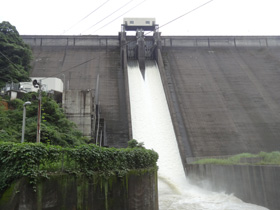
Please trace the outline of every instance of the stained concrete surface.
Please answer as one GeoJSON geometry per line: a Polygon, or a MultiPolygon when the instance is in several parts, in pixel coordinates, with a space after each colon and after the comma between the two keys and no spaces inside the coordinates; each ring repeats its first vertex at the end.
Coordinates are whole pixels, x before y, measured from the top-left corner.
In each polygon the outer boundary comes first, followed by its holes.
{"type": "MultiPolygon", "coordinates": [[[[280,37],[161,37],[163,65],[162,78],[168,74],[166,94],[169,101],[170,110],[175,109],[171,102],[170,95],[175,95],[177,99],[178,113],[183,120],[177,122],[173,119],[175,130],[179,127],[186,129],[187,139],[176,133],[178,139],[183,138],[179,142],[179,146],[190,147],[193,156],[209,156],[230,155],[245,152],[275,151],[280,149],[280,52],[280,37]],[[170,90],[170,84],[174,89],[170,90]]],[[[95,92],[97,75],[100,74],[100,81],[99,96],[102,114],[107,122],[108,146],[126,146],[126,142],[129,138],[129,112],[127,102],[127,93],[125,73],[122,69],[119,44],[119,38],[115,36],[23,36],[24,41],[30,44],[34,55],[32,76],[56,76],[65,81],[65,90],[91,90],[94,97],[95,92]]],[[[181,155],[183,160],[187,155],[183,152],[181,155]]]]}
{"type": "MultiPolygon", "coordinates": [[[[120,49],[114,45],[118,42],[118,36],[109,40],[104,37],[98,37],[94,36],[90,38],[82,36],[73,38],[61,36],[56,37],[50,36],[23,36],[24,41],[30,44],[33,52],[32,70],[31,77],[47,77],[54,76],[60,78],[64,81],[64,88],[66,91],[70,90],[91,91],[94,98],[98,73],[100,78],[99,81],[100,85],[99,90],[99,102],[101,110],[101,117],[106,120],[107,134],[107,142],[109,146],[120,147],[125,147],[129,139],[128,134],[127,114],[125,93],[123,80],[124,78],[123,73],[120,67],[120,49]]],[[[88,129],[86,129],[88,134],[88,129]]]]}
{"type": "Polygon", "coordinates": [[[5,191],[0,196],[0,210],[45,210],[49,209],[56,210],[66,209],[79,210],[102,210],[106,209],[123,210],[158,210],[157,172],[148,169],[144,172],[135,170],[130,172],[124,177],[112,176],[104,178],[97,176],[74,175],[64,174],[49,174],[48,179],[40,177],[36,186],[36,191],[34,191],[34,186],[30,184],[28,179],[24,178],[17,180],[5,191]]]}
{"type": "Polygon", "coordinates": [[[183,125],[187,130],[188,137],[194,156],[211,156],[228,155],[246,152],[256,153],[262,151],[270,151],[279,150],[280,146],[280,74],[280,49],[276,47],[272,48],[264,47],[164,47],[162,52],[165,71],[171,75],[171,81],[175,89],[175,93],[179,101],[180,111],[183,117],[183,125]]]}

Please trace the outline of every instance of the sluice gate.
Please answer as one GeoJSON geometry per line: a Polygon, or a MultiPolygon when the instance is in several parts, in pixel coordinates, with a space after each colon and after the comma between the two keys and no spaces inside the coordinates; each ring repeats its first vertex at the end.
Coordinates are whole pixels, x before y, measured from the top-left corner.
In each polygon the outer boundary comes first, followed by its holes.
{"type": "Polygon", "coordinates": [[[155,59],[155,52],[157,47],[159,43],[157,37],[161,36],[158,31],[158,26],[155,22],[155,18],[124,18],[124,24],[122,24],[121,39],[121,49],[126,48],[126,55],[129,60],[138,60],[139,65],[142,75],[145,80],[145,60],[151,60],[155,59]],[[135,31],[136,34],[135,37],[126,37],[126,31],[135,31]],[[153,31],[153,36],[146,36],[146,34],[152,33],[153,31]],[[150,31],[145,33],[148,29],[150,31]]]}

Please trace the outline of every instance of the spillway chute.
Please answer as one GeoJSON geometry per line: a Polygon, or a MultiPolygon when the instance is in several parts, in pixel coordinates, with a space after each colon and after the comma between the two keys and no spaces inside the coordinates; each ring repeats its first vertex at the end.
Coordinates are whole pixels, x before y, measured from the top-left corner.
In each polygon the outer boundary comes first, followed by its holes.
{"type": "Polygon", "coordinates": [[[137,60],[129,61],[127,66],[128,74],[129,90],[132,126],[133,138],[140,142],[143,142],[145,147],[149,149],[154,149],[159,155],[158,165],[159,169],[158,174],[159,210],[166,210],[172,209],[181,210],[224,210],[228,209],[233,210],[267,210],[266,208],[251,204],[245,203],[232,195],[228,195],[224,193],[218,193],[205,190],[190,184],[184,173],[183,166],[180,156],[177,142],[162,83],[159,69],[155,61],[145,61],[145,65],[146,73],[144,82],[141,77],[139,64],[137,60]]]}

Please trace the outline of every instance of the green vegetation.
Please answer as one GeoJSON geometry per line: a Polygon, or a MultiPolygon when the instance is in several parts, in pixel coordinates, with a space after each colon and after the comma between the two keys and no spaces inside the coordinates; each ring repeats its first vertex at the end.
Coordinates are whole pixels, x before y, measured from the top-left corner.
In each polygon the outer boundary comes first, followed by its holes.
{"type": "MultiPolygon", "coordinates": [[[[0,97],[0,142],[20,142],[21,138],[22,125],[23,105],[24,101],[31,101],[33,104],[26,106],[26,118],[25,141],[30,142],[36,142],[37,119],[38,101],[36,98],[38,94],[36,93],[29,93],[24,95],[24,99],[16,99],[11,101],[7,100],[9,107],[8,111],[2,102],[0,97]]],[[[42,113],[41,136],[41,142],[53,145],[70,146],[75,146],[85,143],[89,140],[81,135],[83,134],[76,128],[76,126],[74,123],[67,119],[63,111],[55,101],[44,93],[43,92],[42,103],[42,113]]]]}
{"type": "MultiPolygon", "coordinates": [[[[11,82],[17,83],[21,81],[29,81],[30,62],[32,58],[32,52],[29,46],[23,42],[23,41],[15,27],[8,22],[4,21],[0,24],[0,88],[11,82]]],[[[38,94],[34,93],[30,93],[25,95],[23,99],[16,99],[12,101],[0,99],[0,142],[5,142],[9,141],[14,142],[20,142],[21,138],[23,103],[31,100],[32,104],[26,107],[27,113],[25,135],[26,142],[35,142],[37,130],[37,114],[38,100],[36,100],[38,94]],[[9,109],[7,110],[6,102],[8,102],[9,109]]],[[[62,110],[55,101],[43,94],[42,105],[41,142],[54,145],[68,146],[79,145],[88,141],[88,139],[83,137],[81,132],[77,129],[75,124],[67,119],[62,110]]]]}
{"type": "Polygon", "coordinates": [[[63,172],[71,174],[75,174],[79,175],[83,174],[90,176],[98,174],[101,177],[105,178],[114,175],[121,177],[127,174],[128,170],[154,168],[156,170],[156,162],[158,158],[158,154],[152,150],[148,150],[143,148],[123,148],[125,149],[107,148],[99,147],[93,144],[87,145],[82,145],[74,148],[46,145],[45,144],[27,143],[19,144],[21,143],[2,142],[0,145],[0,192],[7,188],[14,180],[24,177],[30,178],[31,184],[35,185],[39,177],[46,177],[50,173],[59,173],[63,172]]]}
{"type": "Polygon", "coordinates": [[[129,141],[128,142],[128,148],[144,148],[144,143],[142,142],[138,143],[138,141],[134,139],[133,139],[129,141]]]}
{"type": "Polygon", "coordinates": [[[12,82],[17,83],[21,81],[29,81],[29,72],[31,68],[30,63],[32,56],[32,52],[29,46],[23,42],[23,41],[15,27],[8,22],[4,21],[0,24],[0,83],[0,88],[4,87],[6,83],[10,83],[12,82]]]}
{"type": "Polygon", "coordinates": [[[253,154],[245,153],[239,154],[228,158],[222,159],[218,159],[212,158],[202,159],[194,162],[191,164],[207,164],[226,165],[232,165],[236,164],[240,165],[244,164],[245,165],[251,164],[258,165],[280,165],[280,153],[279,151],[275,151],[270,153],[262,152],[258,153],[260,154],[253,154]]]}
{"type": "MultiPolygon", "coordinates": [[[[129,141],[129,147],[124,149],[106,148],[86,144],[89,140],[81,135],[83,134],[77,129],[75,124],[67,119],[61,107],[50,97],[42,92],[42,106],[41,143],[31,143],[36,141],[38,100],[38,93],[29,93],[24,95],[22,99],[16,99],[11,101],[7,98],[3,99],[0,96],[0,195],[15,180],[26,177],[35,188],[37,182],[40,178],[44,177],[48,178],[48,174],[61,173],[65,173],[77,175],[96,176],[106,179],[112,176],[117,176],[121,177],[134,170],[157,170],[156,162],[158,158],[158,154],[152,150],[148,150],[144,148],[143,143],[139,143],[135,140],[129,141]],[[25,143],[21,144],[22,121],[23,115],[23,104],[27,101],[31,101],[31,105],[26,106],[26,114],[25,143]]],[[[29,46],[24,43],[15,27],[8,22],[3,21],[0,25],[0,88],[4,87],[6,83],[17,83],[23,81],[29,81],[30,62],[32,58],[32,52],[29,46]]]]}

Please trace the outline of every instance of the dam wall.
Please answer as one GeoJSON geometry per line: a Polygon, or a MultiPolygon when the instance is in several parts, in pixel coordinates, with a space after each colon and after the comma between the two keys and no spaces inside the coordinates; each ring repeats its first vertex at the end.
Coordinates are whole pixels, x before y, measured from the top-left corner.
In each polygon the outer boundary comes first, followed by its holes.
{"type": "Polygon", "coordinates": [[[162,57],[161,72],[179,146],[183,162],[188,163],[184,158],[193,157],[217,156],[232,155],[245,152],[256,153],[261,151],[270,152],[280,149],[280,96],[278,92],[280,85],[280,58],[279,37],[162,37],[162,57]]]}
{"type": "MultiPolygon", "coordinates": [[[[225,36],[202,36],[198,37],[192,36],[161,36],[158,42],[155,55],[160,71],[183,163],[187,164],[187,158],[192,157],[217,156],[232,155],[244,152],[257,153],[261,151],[269,152],[280,149],[280,97],[279,93],[280,85],[280,37],[274,36],[239,37],[225,36]]],[[[90,91],[92,96],[91,101],[100,104],[101,116],[106,120],[107,136],[109,146],[123,147],[132,136],[131,127],[130,110],[127,81],[127,71],[126,62],[127,49],[123,46],[125,42],[120,36],[22,36],[24,41],[31,46],[34,57],[32,64],[33,69],[31,73],[32,77],[56,76],[63,80],[65,90],[90,91]]],[[[71,107],[71,98],[67,102],[66,106],[71,107]]],[[[91,113],[87,113],[86,119],[90,119],[91,113]]]]}
{"type": "Polygon", "coordinates": [[[187,166],[188,176],[191,181],[200,186],[214,191],[220,192],[224,192],[229,194],[233,194],[244,201],[267,207],[271,210],[276,210],[280,209],[280,199],[279,201],[280,193],[279,189],[280,187],[280,182],[278,177],[280,176],[280,167],[278,166],[235,165],[207,165],[191,164],[187,166]]]}

